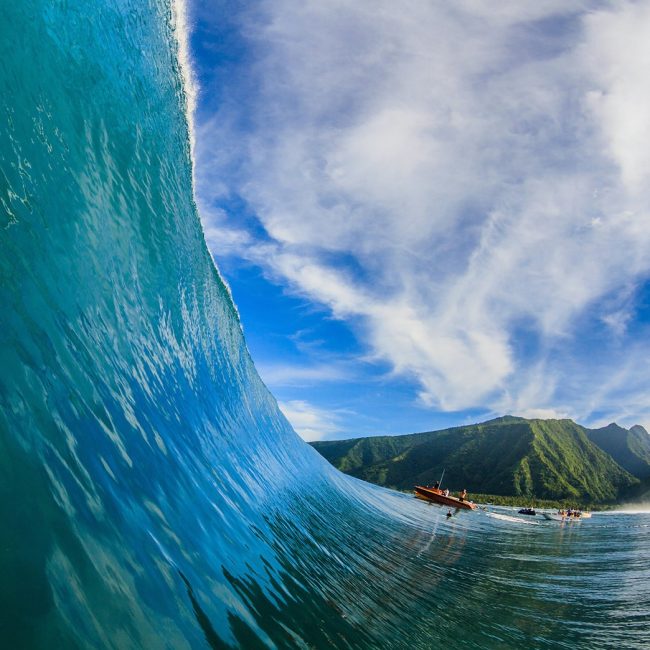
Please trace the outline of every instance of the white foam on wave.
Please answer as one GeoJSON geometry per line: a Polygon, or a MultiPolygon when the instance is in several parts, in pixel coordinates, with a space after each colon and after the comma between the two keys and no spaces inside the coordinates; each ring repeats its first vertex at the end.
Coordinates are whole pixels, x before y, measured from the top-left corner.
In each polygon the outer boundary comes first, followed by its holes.
{"type": "Polygon", "coordinates": [[[194,168],[194,147],[195,143],[194,128],[194,116],[199,88],[197,79],[192,66],[189,43],[188,10],[186,0],[171,0],[172,20],[171,26],[177,49],[177,58],[180,69],[186,107],[186,115],[192,155],[192,162],[194,168]]]}
{"type": "Polygon", "coordinates": [[[498,513],[488,512],[486,516],[493,518],[514,523],[528,525],[539,525],[539,522],[529,519],[525,519],[508,515],[498,513]]]}
{"type": "Polygon", "coordinates": [[[189,36],[190,32],[188,15],[189,15],[187,0],[171,0],[172,21],[171,23],[172,33],[176,43],[176,55],[181,73],[181,80],[185,104],[185,111],[188,133],[190,151],[192,194],[207,248],[218,276],[227,292],[238,319],[240,328],[243,332],[242,321],[229,284],[221,272],[205,237],[203,221],[200,217],[199,203],[196,190],[195,126],[194,119],[200,87],[193,67],[189,43],[189,36]]]}

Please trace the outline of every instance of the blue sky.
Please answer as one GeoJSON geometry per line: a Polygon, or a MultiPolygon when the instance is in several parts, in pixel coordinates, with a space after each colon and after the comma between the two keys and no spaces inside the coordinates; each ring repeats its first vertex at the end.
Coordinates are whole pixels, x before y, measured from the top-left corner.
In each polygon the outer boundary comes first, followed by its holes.
{"type": "Polygon", "coordinates": [[[197,0],[188,3],[189,56],[197,90],[194,120],[196,194],[208,244],[240,310],[246,338],[259,371],[297,431],[308,440],[421,431],[482,420],[507,413],[533,417],[570,417],[585,425],[650,423],[649,358],[650,274],[650,3],[513,2],[321,1],[273,0],[247,3],[197,0]]]}

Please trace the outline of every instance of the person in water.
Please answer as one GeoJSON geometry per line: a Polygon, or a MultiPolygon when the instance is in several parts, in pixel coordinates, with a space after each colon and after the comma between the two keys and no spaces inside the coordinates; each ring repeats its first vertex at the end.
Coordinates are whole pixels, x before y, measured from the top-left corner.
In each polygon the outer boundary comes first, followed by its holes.
{"type": "Polygon", "coordinates": [[[451,510],[448,510],[448,511],[446,515],[447,518],[449,518],[453,516],[451,510]]]}

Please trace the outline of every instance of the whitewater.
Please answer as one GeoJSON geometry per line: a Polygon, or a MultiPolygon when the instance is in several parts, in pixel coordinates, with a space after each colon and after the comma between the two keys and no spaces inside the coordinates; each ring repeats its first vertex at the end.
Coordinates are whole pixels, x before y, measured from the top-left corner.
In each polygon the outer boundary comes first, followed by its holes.
{"type": "Polygon", "coordinates": [[[0,7],[0,648],[593,648],[650,647],[650,514],[596,515],[585,523],[525,525],[511,511],[466,513],[446,519],[446,510],[340,475],[296,435],[254,369],[234,303],[206,247],[193,196],[191,142],[178,11],[172,4],[157,0],[23,1],[0,7]]]}

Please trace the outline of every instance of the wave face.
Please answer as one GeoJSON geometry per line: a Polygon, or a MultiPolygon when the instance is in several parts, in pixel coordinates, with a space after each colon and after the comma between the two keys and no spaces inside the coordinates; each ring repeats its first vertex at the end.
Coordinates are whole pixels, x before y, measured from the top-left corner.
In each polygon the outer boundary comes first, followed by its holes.
{"type": "MultiPolygon", "coordinates": [[[[538,528],[482,514],[445,518],[444,511],[339,475],[295,435],[259,378],[245,346],[236,310],[207,250],[192,196],[192,174],[183,89],[177,59],[171,6],[154,0],[71,1],[23,0],[0,8],[0,300],[0,646],[13,648],[438,647],[572,647],[612,641],[630,647],[647,645],[648,568],[634,559],[649,552],[643,526],[628,554],[614,557],[593,526],[581,579],[571,563],[579,529],[538,528]],[[629,594],[613,576],[627,566],[629,594]]],[[[610,526],[605,538],[621,543],[610,526]]]]}

